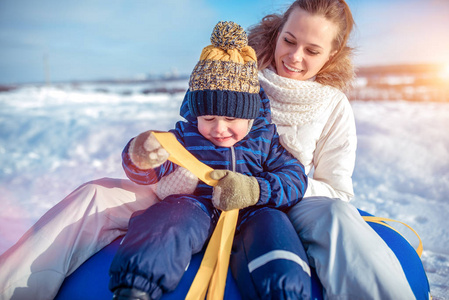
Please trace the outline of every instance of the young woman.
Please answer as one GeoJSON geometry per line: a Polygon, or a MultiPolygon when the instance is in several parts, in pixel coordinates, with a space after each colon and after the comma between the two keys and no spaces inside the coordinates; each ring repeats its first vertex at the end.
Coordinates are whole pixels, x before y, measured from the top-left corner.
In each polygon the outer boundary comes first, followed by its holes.
{"type": "MultiPolygon", "coordinates": [[[[283,146],[303,163],[309,176],[309,185],[303,200],[290,210],[289,216],[307,250],[310,266],[315,267],[328,299],[414,299],[414,295],[395,255],[383,241],[362,219],[355,208],[347,202],[353,197],[352,176],[355,161],[356,141],[355,125],[351,106],[342,91],[348,86],[353,76],[353,70],[350,60],[351,49],[346,45],[353,26],[353,19],[349,8],[343,0],[297,0],[282,16],[270,15],[250,31],[249,43],[257,52],[259,64],[259,79],[262,87],[261,96],[270,98],[273,121],[278,127],[283,146]]],[[[144,209],[158,201],[155,195],[154,187],[140,186],[125,180],[103,179],[83,185],[45,214],[13,247],[0,257],[0,299],[49,299],[54,297],[65,277],[69,275],[87,259],[127,230],[129,218],[134,211],[144,209]]],[[[167,177],[167,182],[158,183],[158,195],[162,198],[178,189],[189,194],[197,181],[186,172],[179,172],[167,177]]]]}
{"type": "Polygon", "coordinates": [[[277,126],[283,146],[303,163],[309,176],[309,185],[304,199],[290,210],[289,215],[307,252],[310,265],[315,268],[324,289],[325,296],[330,299],[415,299],[399,262],[394,254],[378,235],[369,227],[355,208],[347,202],[353,197],[352,174],[355,162],[356,134],[352,109],[343,91],[350,83],[353,76],[353,69],[350,58],[351,50],[347,44],[354,22],[349,8],[343,0],[298,0],[293,3],[283,16],[269,15],[250,31],[249,39],[258,56],[260,84],[271,102],[273,121],[277,126]]]}

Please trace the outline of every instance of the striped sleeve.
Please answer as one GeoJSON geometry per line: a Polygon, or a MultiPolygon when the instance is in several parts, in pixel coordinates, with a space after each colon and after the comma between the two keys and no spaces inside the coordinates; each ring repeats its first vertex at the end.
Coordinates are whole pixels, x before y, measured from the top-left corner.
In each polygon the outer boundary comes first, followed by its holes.
{"type": "Polygon", "coordinates": [[[130,180],[138,184],[143,185],[148,185],[156,183],[164,176],[174,171],[176,166],[173,162],[167,161],[159,167],[152,169],[144,170],[140,169],[132,162],[128,152],[130,144],[132,140],[132,138],[125,147],[122,153],[122,165],[126,175],[130,180]]]}
{"type": "Polygon", "coordinates": [[[281,209],[289,208],[301,201],[307,188],[307,177],[305,173],[304,166],[286,150],[279,142],[279,135],[275,134],[272,140],[269,154],[266,159],[263,172],[256,177],[259,183],[260,189],[260,198],[257,205],[266,205],[281,209]]]}

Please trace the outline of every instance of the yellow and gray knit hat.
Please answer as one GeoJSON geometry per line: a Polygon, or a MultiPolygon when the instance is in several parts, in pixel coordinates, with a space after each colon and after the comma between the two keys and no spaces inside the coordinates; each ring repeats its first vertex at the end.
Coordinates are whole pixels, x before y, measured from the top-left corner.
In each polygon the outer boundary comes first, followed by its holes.
{"type": "Polygon", "coordinates": [[[196,65],[190,77],[189,90],[186,96],[188,101],[190,113],[195,117],[203,115],[213,115],[233,117],[245,119],[255,119],[259,114],[261,103],[259,93],[259,84],[257,70],[257,61],[254,49],[249,46],[246,33],[241,26],[233,22],[219,22],[215,27],[211,36],[211,45],[204,48],[199,61],[196,65]]]}

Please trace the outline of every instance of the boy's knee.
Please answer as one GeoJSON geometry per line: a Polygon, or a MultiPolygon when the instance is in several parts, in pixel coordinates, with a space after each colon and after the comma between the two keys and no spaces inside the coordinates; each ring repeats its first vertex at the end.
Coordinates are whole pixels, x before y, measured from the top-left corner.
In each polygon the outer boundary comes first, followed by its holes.
{"type": "Polygon", "coordinates": [[[301,270],[297,270],[293,267],[290,272],[283,272],[283,274],[276,274],[276,272],[271,273],[270,277],[265,280],[262,287],[260,289],[259,294],[261,295],[261,299],[311,299],[311,277],[301,270]]]}

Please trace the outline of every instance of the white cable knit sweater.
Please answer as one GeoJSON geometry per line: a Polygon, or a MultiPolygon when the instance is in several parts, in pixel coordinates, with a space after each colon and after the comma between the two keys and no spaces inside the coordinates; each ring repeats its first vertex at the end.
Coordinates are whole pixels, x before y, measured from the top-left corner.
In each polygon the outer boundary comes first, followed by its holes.
{"type": "Polygon", "coordinates": [[[309,184],[305,196],[324,196],[349,201],[353,196],[352,175],[355,163],[356,147],[357,142],[354,117],[352,109],[348,100],[344,93],[335,88],[310,81],[299,81],[278,76],[275,72],[269,69],[259,71],[259,82],[269,97],[271,104],[273,122],[277,125],[283,146],[305,165],[306,172],[309,176],[309,184]]]}

